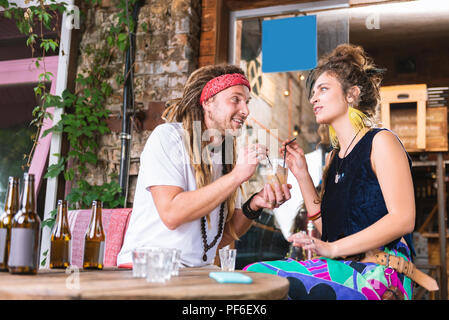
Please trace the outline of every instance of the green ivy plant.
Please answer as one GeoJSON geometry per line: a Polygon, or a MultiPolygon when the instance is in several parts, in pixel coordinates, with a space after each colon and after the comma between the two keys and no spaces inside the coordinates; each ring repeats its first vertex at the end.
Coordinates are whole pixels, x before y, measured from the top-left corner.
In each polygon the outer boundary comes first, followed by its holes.
{"type": "MultiPolygon", "coordinates": [[[[34,108],[32,124],[36,126],[38,132],[35,136],[34,145],[28,156],[30,161],[45,118],[52,118],[51,114],[47,112],[48,107],[64,108],[64,113],[58,123],[43,133],[43,137],[51,132],[65,134],[70,145],[70,149],[67,155],[58,154],[58,162],[49,166],[45,178],[56,177],[63,173],[65,180],[77,182],[67,197],[71,208],[88,208],[94,199],[102,200],[105,208],[114,208],[122,206],[124,202],[118,182],[111,176],[112,181],[101,185],[91,185],[81,178],[86,171],[87,164],[96,165],[98,161],[97,155],[98,145],[97,140],[100,136],[110,132],[105,122],[110,112],[105,107],[107,98],[112,94],[112,89],[107,81],[109,74],[107,67],[116,47],[122,55],[129,46],[129,30],[133,30],[134,22],[129,18],[137,0],[117,0],[116,24],[110,27],[104,37],[104,45],[99,48],[87,47],[85,52],[93,58],[91,70],[83,70],[76,76],[77,92],[66,90],[60,96],[52,95],[47,91],[45,83],[51,81],[54,75],[45,70],[44,56],[51,50],[56,51],[59,46],[59,41],[45,37],[43,33],[44,27],[49,31],[57,16],[67,11],[67,4],[51,0],[49,5],[44,5],[44,0],[29,0],[28,3],[37,2],[36,6],[21,8],[14,3],[6,0],[0,0],[0,6],[5,9],[4,16],[14,20],[20,32],[27,36],[26,44],[31,48],[34,55],[36,45],[40,45],[42,56],[36,58],[36,67],[43,65],[43,71],[39,76],[38,83],[34,90],[36,96],[43,102],[34,108]],[[37,22],[39,26],[40,34],[35,33],[37,22]],[[76,165],[68,167],[69,159],[76,165]]],[[[96,8],[102,0],[85,0],[81,11],[82,16],[90,8],[96,8]]],[[[51,212],[51,217],[43,221],[42,226],[54,227],[56,209],[51,212]]],[[[114,78],[119,84],[123,84],[123,75],[118,75],[114,78]]]]}

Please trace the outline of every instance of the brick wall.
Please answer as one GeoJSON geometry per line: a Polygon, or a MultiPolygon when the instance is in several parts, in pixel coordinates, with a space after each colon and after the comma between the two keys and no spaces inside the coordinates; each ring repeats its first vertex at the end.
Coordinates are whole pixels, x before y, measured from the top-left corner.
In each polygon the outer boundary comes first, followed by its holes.
{"type": "MultiPolygon", "coordinates": [[[[201,12],[201,0],[147,0],[140,11],[136,36],[136,48],[134,88],[136,112],[143,117],[133,124],[132,134],[128,202],[132,204],[139,166],[140,155],[146,141],[155,125],[161,122],[159,116],[163,108],[151,109],[151,101],[159,101],[163,102],[181,96],[183,86],[190,73],[198,67],[199,44],[201,12]]],[[[114,90],[113,94],[106,103],[108,109],[112,111],[111,120],[113,132],[104,136],[100,139],[99,162],[96,166],[89,166],[87,175],[83,178],[90,183],[100,184],[111,180],[110,174],[118,175],[120,168],[120,152],[121,144],[119,136],[120,126],[120,114],[123,101],[123,86],[116,83],[115,77],[124,73],[124,57],[118,51],[109,65],[110,75],[109,82],[114,90]]],[[[112,19],[115,8],[113,3],[104,1],[102,7],[90,11],[87,16],[86,27],[81,40],[78,67],[78,73],[85,67],[89,67],[90,59],[86,52],[87,46],[98,46],[102,45],[104,33],[113,23],[112,19]]]]}

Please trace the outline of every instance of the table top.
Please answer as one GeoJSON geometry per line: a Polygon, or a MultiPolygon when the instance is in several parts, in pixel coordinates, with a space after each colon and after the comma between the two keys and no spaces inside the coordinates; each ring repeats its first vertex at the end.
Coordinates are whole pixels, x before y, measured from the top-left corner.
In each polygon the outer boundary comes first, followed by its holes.
{"type": "Polygon", "coordinates": [[[208,277],[210,271],[220,271],[219,269],[197,268],[182,268],[178,276],[173,277],[165,283],[149,283],[143,278],[133,278],[131,270],[114,268],[106,268],[102,270],[64,269],[41,269],[37,275],[17,275],[6,272],[0,272],[0,299],[85,299],[134,299],[191,300],[199,299],[234,300],[266,299],[268,300],[285,299],[287,295],[289,284],[287,279],[273,275],[236,270],[250,276],[254,281],[250,284],[239,284],[233,283],[221,284],[208,277]]]}

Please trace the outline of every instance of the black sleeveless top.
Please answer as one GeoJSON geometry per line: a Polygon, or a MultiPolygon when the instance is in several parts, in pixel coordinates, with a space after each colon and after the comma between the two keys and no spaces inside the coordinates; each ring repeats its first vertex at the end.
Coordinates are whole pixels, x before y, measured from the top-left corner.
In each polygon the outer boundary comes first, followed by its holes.
{"type": "MultiPolygon", "coordinates": [[[[340,159],[337,153],[335,154],[328,170],[325,188],[321,204],[322,228],[322,240],[331,242],[358,232],[368,227],[380,219],[388,213],[381,189],[376,176],[372,169],[370,158],[373,138],[378,132],[388,129],[378,128],[374,128],[367,132],[359,141],[348,155],[344,159],[340,159]],[[337,184],[335,181],[335,177],[338,168],[340,176],[337,184]]],[[[411,251],[414,252],[411,234],[404,236],[404,237],[411,251]]],[[[397,239],[386,245],[389,249],[398,243],[401,239],[397,239]]],[[[409,161],[411,167],[411,157],[406,153],[409,161]]]]}

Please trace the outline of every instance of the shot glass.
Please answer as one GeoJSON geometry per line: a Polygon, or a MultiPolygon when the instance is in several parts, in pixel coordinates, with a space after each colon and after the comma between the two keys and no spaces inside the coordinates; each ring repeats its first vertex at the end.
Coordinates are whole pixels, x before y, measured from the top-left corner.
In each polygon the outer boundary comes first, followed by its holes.
{"type": "Polygon", "coordinates": [[[169,280],[173,274],[175,266],[177,255],[177,250],[179,249],[171,248],[161,248],[162,251],[167,255],[166,259],[167,259],[166,265],[165,266],[167,270],[164,271],[166,271],[165,274],[166,280],[169,280]]]}
{"type": "Polygon", "coordinates": [[[179,275],[180,261],[181,251],[182,250],[174,248],[176,249],[173,249],[173,259],[172,264],[173,262],[171,275],[173,276],[177,276],[179,275]]]}
{"type": "Polygon", "coordinates": [[[219,253],[221,268],[222,271],[229,271],[231,272],[235,270],[235,266],[237,250],[235,249],[231,249],[227,247],[226,247],[219,250],[219,253]]]}
{"type": "Polygon", "coordinates": [[[146,279],[148,282],[163,283],[167,281],[171,278],[173,254],[171,249],[161,248],[151,248],[147,250],[147,258],[146,279]]]}
{"type": "Polygon", "coordinates": [[[147,262],[147,250],[144,248],[137,248],[132,251],[133,271],[133,277],[140,278],[145,278],[146,276],[147,262]]]}

